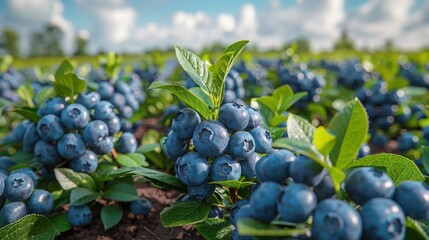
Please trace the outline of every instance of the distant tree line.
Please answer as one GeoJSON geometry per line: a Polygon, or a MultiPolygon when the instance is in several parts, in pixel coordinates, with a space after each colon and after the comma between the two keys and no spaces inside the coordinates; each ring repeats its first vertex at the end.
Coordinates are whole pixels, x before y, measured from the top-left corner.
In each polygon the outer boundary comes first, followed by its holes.
{"type": "MultiPolygon", "coordinates": [[[[40,31],[33,32],[29,40],[29,46],[28,54],[30,57],[53,56],[64,56],[65,54],[62,44],[64,35],[63,31],[57,26],[52,24],[48,24],[40,31]]],[[[15,29],[7,27],[8,28],[3,28],[0,34],[0,54],[3,53],[8,54],[15,57],[19,56],[23,53],[20,48],[20,37],[18,33],[15,29]]],[[[79,56],[88,55],[87,47],[88,43],[88,39],[80,36],[76,36],[74,44],[74,49],[73,56],[79,56]]]]}

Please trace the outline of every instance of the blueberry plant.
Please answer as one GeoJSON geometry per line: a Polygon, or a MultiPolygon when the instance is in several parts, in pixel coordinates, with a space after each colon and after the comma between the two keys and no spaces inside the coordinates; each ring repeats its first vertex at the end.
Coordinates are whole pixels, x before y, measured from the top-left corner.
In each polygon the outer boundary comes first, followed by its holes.
{"type": "Polygon", "coordinates": [[[0,156],[0,197],[2,207],[0,211],[0,224],[7,227],[0,229],[0,236],[11,237],[11,233],[48,239],[73,227],[85,227],[90,224],[93,214],[92,206],[99,204],[102,198],[111,204],[101,204],[101,219],[106,230],[120,223],[123,213],[121,202],[131,203],[131,212],[141,215],[147,215],[151,207],[151,203],[143,197],[138,197],[133,178],[114,179],[107,174],[121,167],[148,166],[144,155],[136,152],[138,144],[134,134],[121,129],[121,120],[118,116],[129,118],[123,114],[127,106],[136,109],[141,106],[134,97],[139,97],[126,83],[118,81],[114,88],[128,97],[124,99],[124,106],[114,102],[115,98],[100,97],[100,93],[85,91],[87,82],[74,73],[74,68],[68,60],[64,60],[55,73],[54,92],[56,96],[48,99],[37,107],[17,107],[11,110],[26,118],[2,142],[3,146],[14,151],[10,156],[0,156]],[[70,203],[67,212],[62,211],[63,205],[70,203]],[[41,224],[40,229],[32,230],[34,224],[41,224]],[[13,233],[10,231],[20,228],[13,233]],[[40,234],[45,234],[43,238],[40,234]]]}

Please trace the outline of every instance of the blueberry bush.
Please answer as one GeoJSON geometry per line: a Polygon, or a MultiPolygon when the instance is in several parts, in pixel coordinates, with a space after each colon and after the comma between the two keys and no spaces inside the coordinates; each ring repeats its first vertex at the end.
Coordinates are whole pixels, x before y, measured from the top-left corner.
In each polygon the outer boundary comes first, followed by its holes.
{"type": "Polygon", "coordinates": [[[13,127],[2,139],[0,149],[0,236],[40,239],[51,239],[71,229],[88,227],[95,216],[100,216],[106,231],[120,223],[126,205],[135,215],[147,215],[153,205],[149,200],[137,194],[135,184],[145,182],[156,188],[173,190],[178,193],[176,201],[160,213],[161,222],[166,228],[191,225],[206,239],[429,239],[429,180],[429,122],[424,75],[415,64],[408,62],[395,63],[375,56],[372,64],[366,59],[355,59],[339,62],[324,59],[301,62],[292,57],[275,60],[248,61],[239,56],[249,41],[243,40],[230,44],[216,61],[195,54],[179,46],[174,46],[177,60],[145,67],[123,67],[120,57],[112,53],[101,59],[102,67],[83,74],[66,59],[58,66],[51,82],[27,81],[22,73],[9,69],[0,76],[1,111],[7,113],[3,118],[13,127]],[[154,118],[155,126],[148,130],[141,123],[154,118]],[[143,136],[136,137],[143,128],[143,136]]]}

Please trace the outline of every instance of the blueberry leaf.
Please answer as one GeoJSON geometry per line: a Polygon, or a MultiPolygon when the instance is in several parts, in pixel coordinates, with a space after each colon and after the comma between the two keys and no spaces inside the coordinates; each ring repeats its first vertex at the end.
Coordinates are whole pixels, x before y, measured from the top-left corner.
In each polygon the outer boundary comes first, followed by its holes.
{"type": "Polygon", "coordinates": [[[55,168],[54,171],[56,178],[63,189],[66,190],[72,189],[78,187],[82,187],[87,188],[93,190],[95,190],[96,186],[95,182],[91,176],[85,173],[78,173],[73,171],[73,170],[66,168],[55,168]]]}
{"type": "Polygon", "coordinates": [[[50,220],[44,216],[34,214],[30,214],[0,229],[0,235],[2,239],[24,240],[31,239],[42,239],[46,240],[53,239],[58,234],[59,234],[57,230],[50,220]]]}
{"type": "Polygon", "coordinates": [[[27,103],[28,107],[34,108],[33,98],[34,94],[34,92],[30,85],[28,83],[23,85],[22,85],[17,89],[17,93],[20,97],[21,99],[27,103]]]}
{"type": "Polygon", "coordinates": [[[273,141],[277,141],[276,140],[281,138],[286,130],[284,127],[265,127],[265,128],[271,135],[273,141]]]}
{"type": "Polygon", "coordinates": [[[103,208],[101,210],[101,217],[105,231],[117,225],[121,220],[123,215],[123,211],[121,207],[117,204],[113,204],[115,205],[109,205],[103,206],[103,208]]]}
{"type": "Polygon", "coordinates": [[[406,231],[405,240],[429,240],[429,238],[420,225],[419,222],[416,221],[408,217],[407,216],[406,223],[406,231]]]}
{"type": "Polygon", "coordinates": [[[157,81],[153,83],[152,83],[149,89],[163,89],[167,90],[179,98],[186,106],[191,108],[198,112],[203,119],[210,119],[211,113],[210,108],[206,105],[205,101],[184,87],[180,85],[176,84],[170,84],[157,81]]]}
{"type": "Polygon", "coordinates": [[[138,196],[137,191],[133,185],[128,183],[122,182],[116,182],[109,186],[104,194],[104,198],[111,200],[113,200],[125,202],[129,202],[138,199],[138,196]]]}
{"type": "Polygon", "coordinates": [[[60,233],[65,232],[71,229],[72,227],[67,217],[66,213],[63,213],[56,215],[49,218],[51,222],[60,233]]]}
{"type": "Polygon", "coordinates": [[[75,95],[81,93],[85,90],[86,86],[86,81],[79,78],[76,74],[72,73],[68,73],[66,74],[61,76],[55,79],[54,86],[56,93],[61,97],[65,98],[69,97],[72,101],[73,100],[75,95]]]}
{"type": "Polygon", "coordinates": [[[134,153],[130,154],[118,154],[118,156],[116,160],[120,165],[127,167],[133,167],[148,166],[148,164],[144,155],[142,154],[137,153],[134,153]]]}
{"type": "Polygon", "coordinates": [[[223,181],[214,181],[209,183],[211,184],[215,184],[223,186],[230,188],[234,188],[237,189],[247,187],[253,185],[253,182],[243,182],[235,180],[227,180],[223,181]]]}
{"type": "Polygon", "coordinates": [[[368,120],[366,112],[360,101],[356,99],[349,102],[342,111],[336,114],[330,122],[328,128],[336,137],[336,143],[330,155],[330,159],[335,166],[343,169],[350,165],[355,159],[361,146],[365,139],[368,131],[368,120]]]}
{"type": "Polygon", "coordinates": [[[20,108],[15,108],[10,111],[15,112],[27,119],[35,123],[37,123],[40,119],[41,118],[38,114],[37,116],[37,109],[33,108],[24,107],[20,108]]]}
{"type": "Polygon", "coordinates": [[[264,236],[269,237],[274,237],[276,236],[281,237],[285,237],[289,236],[292,237],[296,237],[302,235],[306,235],[310,230],[306,228],[287,228],[283,226],[281,227],[258,221],[254,219],[248,218],[242,218],[244,219],[239,219],[237,225],[238,233],[243,236],[249,236],[260,237],[264,236]]]}
{"type": "Polygon", "coordinates": [[[196,55],[193,53],[179,46],[175,46],[176,57],[179,63],[182,67],[189,75],[195,83],[203,89],[208,92],[209,90],[208,86],[210,86],[212,82],[212,74],[209,70],[208,64],[196,55]]]}
{"type": "Polygon", "coordinates": [[[199,223],[206,219],[210,211],[211,205],[206,202],[202,202],[190,201],[188,202],[184,202],[176,203],[173,205],[164,209],[160,215],[161,221],[165,227],[173,227],[199,223]]]}
{"type": "Polygon", "coordinates": [[[91,202],[95,200],[99,197],[100,194],[91,190],[86,188],[81,188],[79,187],[72,190],[70,196],[70,204],[76,206],[78,206],[86,204],[91,202]]]}
{"type": "Polygon", "coordinates": [[[74,72],[74,68],[70,61],[68,59],[64,59],[61,63],[59,67],[57,69],[55,73],[55,78],[58,78],[67,74],[72,73],[74,72]]]}
{"type": "Polygon", "coordinates": [[[375,154],[360,159],[352,163],[349,168],[361,167],[365,166],[374,167],[378,167],[386,169],[386,174],[390,176],[396,185],[397,185],[404,181],[408,180],[419,181],[423,181],[424,177],[419,169],[413,161],[407,158],[400,155],[392,154],[375,154]]]}
{"type": "Polygon", "coordinates": [[[231,234],[233,230],[234,227],[230,224],[230,222],[224,219],[216,218],[207,218],[206,220],[202,222],[195,225],[195,226],[198,231],[205,239],[212,240],[227,240],[231,239],[231,234]]]}
{"type": "Polygon", "coordinates": [[[294,114],[290,113],[287,122],[287,129],[288,137],[291,139],[303,141],[307,142],[312,143],[314,138],[315,128],[311,123],[304,119],[294,114]]]}
{"type": "Polygon", "coordinates": [[[325,156],[329,155],[335,145],[336,139],[336,137],[328,131],[325,127],[321,126],[320,126],[315,130],[314,139],[314,144],[317,149],[321,153],[325,156]]]}

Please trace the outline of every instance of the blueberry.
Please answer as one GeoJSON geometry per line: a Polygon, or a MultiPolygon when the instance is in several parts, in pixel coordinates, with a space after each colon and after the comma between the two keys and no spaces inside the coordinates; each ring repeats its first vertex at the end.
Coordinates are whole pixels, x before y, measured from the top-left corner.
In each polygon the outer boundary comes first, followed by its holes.
{"type": "Polygon", "coordinates": [[[140,198],[131,202],[130,207],[132,213],[140,215],[147,215],[152,207],[152,206],[151,202],[147,199],[143,197],[140,197],[140,198]]]}
{"type": "MultiPolygon", "coordinates": [[[[236,225],[236,221],[235,216],[241,207],[250,205],[249,204],[249,201],[246,199],[242,199],[238,201],[237,201],[231,209],[230,214],[230,223],[234,225],[234,226],[236,225]]],[[[251,213],[250,212],[249,217],[251,217],[251,213]]],[[[245,211],[243,213],[247,212],[249,211],[245,211]]]]}
{"type": "Polygon", "coordinates": [[[362,221],[358,212],[348,204],[340,200],[334,199],[328,199],[321,202],[314,211],[313,218],[313,222],[311,230],[312,234],[312,239],[317,240],[341,240],[339,239],[357,240],[361,239],[362,231],[362,221]]]}
{"type": "Polygon", "coordinates": [[[168,134],[166,141],[166,150],[169,155],[172,159],[176,159],[181,156],[188,152],[188,147],[189,141],[187,140],[182,139],[178,137],[177,136],[176,132],[172,131],[171,130],[168,134]]]}
{"type": "Polygon", "coordinates": [[[182,139],[188,139],[192,138],[193,134],[194,131],[196,127],[201,121],[201,119],[198,113],[192,109],[188,108],[185,108],[178,111],[173,120],[172,124],[172,128],[173,130],[176,134],[176,136],[182,139]]]}
{"type": "Polygon", "coordinates": [[[29,213],[28,212],[27,208],[23,202],[10,202],[3,207],[0,212],[0,226],[2,227],[14,222],[27,215],[29,213]]]}
{"type": "Polygon", "coordinates": [[[400,185],[396,187],[394,198],[395,202],[399,204],[403,210],[406,215],[416,220],[425,221],[429,220],[429,188],[425,184],[421,182],[409,181],[403,181],[400,185]]]}
{"type": "Polygon", "coordinates": [[[70,168],[77,172],[81,172],[89,174],[93,173],[97,168],[98,166],[98,158],[96,154],[92,151],[88,150],[86,150],[84,154],[81,156],[77,158],[70,161],[70,168]]]}
{"type": "Polygon", "coordinates": [[[109,133],[109,129],[107,125],[104,122],[99,120],[95,120],[95,121],[90,122],[83,130],[82,134],[85,141],[88,145],[93,146],[94,146],[101,142],[108,137],[109,133]]]}
{"type": "Polygon", "coordinates": [[[124,132],[132,132],[133,130],[133,123],[130,121],[126,119],[121,119],[121,131],[124,132]]]}
{"type": "Polygon", "coordinates": [[[193,143],[196,150],[201,154],[207,157],[214,157],[222,154],[226,149],[228,145],[229,140],[229,136],[228,132],[224,126],[220,123],[216,121],[203,121],[197,125],[194,131],[193,136],[193,143]]]}
{"type": "Polygon", "coordinates": [[[199,185],[191,185],[187,187],[188,191],[188,193],[192,199],[197,200],[195,201],[201,202],[208,198],[214,193],[215,189],[215,185],[214,184],[210,184],[207,182],[205,182],[199,185]]]}
{"type": "Polygon", "coordinates": [[[277,206],[278,199],[279,199],[283,192],[283,188],[280,184],[273,182],[264,182],[254,191],[250,198],[251,212],[253,217],[258,220],[265,222],[269,222],[273,220],[277,217],[278,213],[277,206]]]}
{"type": "Polygon", "coordinates": [[[176,174],[177,174],[179,179],[186,185],[198,185],[202,184],[208,180],[209,172],[209,164],[206,158],[202,155],[198,153],[194,152],[189,152],[178,159],[177,170],[176,174]]]}
{"type": "Polygon", "coordinates": [[[100,141],[95,144],[96,145],[91,146],[91,150],[92,150],[97,154],[101,155],[110,153],[114,147],[114,145],[113,141],[111,137],[107,137],[100,141]]]}
{"type": "Polygon", "coordinates": [[[388,137],[381,133],[374,133],[376,134],[372,135],[371,140],[370,139],[371,144],[382,147],[386,145],[389,139],[388,138],[388,137]]]}
{"type": "Polygon", "coordinates": [[[223,214],[221,209],[219,207],[213,206],[212,206],[209,213],[208,218],[223,218],[223,214]]]}
{"type": "Polygon", "coordinates": [[[69,160],[77,158],[81,156],[85,153],[86,147],[85,149],[85,144],[80,134],[72,133],[68,133],[63,136],[59,141],[57,146],[58,152],[62,157],[69,160]]]}
{"type": "Polygon", "coordinates": [[[245,107],[237,102],[234,101],[233,103],[226,103],[221,106],[219,110],[218,117],[220,122],[228,129],[233,131],[237,131],[244,130],[247,126],[249,122],[249,114],[245,107]]]}
{"type": "Polygon", "coordinates": [[[110,102],[104,101],[100,101],[99,103],[95,105],[94,110],[95,119],[100,120],[108,120],[113,118],[116,116],[115,113],[115,107],[110,102]]]}
{"type": "Polygon", "coordinates": [[[257,127],[261,125],[262,119],[262,117],[260,113],[256,110],[250,107],[246,107],[246,109],[248,113],[249,117],[249,121],[247,126],[246,129],[252,129],[257,127]]]}
{"type": "Polygon", "coordinates": [[[97,93],[98,92],[99,93],[101,100],[106,100],[112,97],[114,93],[115,89],[114,88],[110,83],[106,82],[101,82],[98,87],[97,93]]]}
{"type": "Polygon", "coordinates": [[[280,198],[277,208],[280,215],[281,220],[294,223],[300,223],[305,221],[310,215],[316,207],[317,203],[317,198],[315,194],[308,186],[301,184],[292,184],[284,189],[283,194],[280,198]]]}
{"type": "Polygon", "coordinates": [[[57,149],[57,145],[51,144],[43,140],[39,140],[36,144],[34,150],[34,154],[36,158],[37,158],[39,162],[48,167],[53,167],[61,163],[62,159],[57,149]]]}
{"type": "Polygon", "coordinates": [[[55,115],[59,117],[60,116],[62,111],[67,105],[67,102],[62,98],[56,97],[48,100],[46,102],[43,108],[43,115],[48,115],[52,114],[55,115]]]}
{"type": "Polygon", "coordinates": [[[37,124],[37,130],[40,137],[44,140],[48,142],[53,142],[57,141],[62,137],[64,133],[64,129],[62,124],[60,118],[54,115],[50,114],[45,116],[41,118],[37,124]]]}
{"type": "Polygon", "coordinates": [[[225,90],[225,92],[223,102],[226,103],[230,103],[234,102],[237,98],[236,93],[232,90],[225,90]]]}
{"type": "Polygon", "coordinates": [[[92,217],[92,212],[90,208],[86,205],[82,205],[80,206],[70,206],[70,207],[67,213],[67,217],[71,225],[75,227],[84,227],[90,224],[92,217]]]}
{"type": "Polygon", "coordinates": [[[362,167],[356,169],[352,171],[345,181],[345,189],[350,199],[356,203],[360,205],[364,205],[368,201],[373,198],[392,198],[394,194],[395,188],[394,183],[391,178],[382,171],[371,167],[362,167]]]}
{"type": "Polygon", "coordinates": [[[270,133],[266,130],[258,127],[251,130],[250,133],[254,139],[255,141],[255,151],[259,153],[266,153],[270,151],[272,146],[272,138],[270,133]]]}
{"type": "Polygon", "coordinates": [[[241,167],[239,162],[228,155],[221,155],[214,159],[214,160],[210,166],[210,176],[213,182],[214,181],[238,180],[241,176],[241,167]]]}
{"type": "Polygon", "coordinates": [[[24,135],[22,143],[22,148],[24,152],[29,153],[33,153],[36,144],[40,139],[40,137],[37,131],[36,125],[33,123],[31,123],[27,128],[24,135]]]}
{"type": "Polygon", "coordinates": [[[363,224],[363,235],[362,239],[375,240],[383,239],[396,240],[404,239],[405,235],[405,216],[402,210],[398,204],[393,201],[389,199],[381,198],[375,198],[368,201],[363,207],[361,211],[361,215],[363,224]]]}
{"type": "Polygon", "coordinates": [[[54,200],[50,192],[49,192],[45,190],[35,190],[28,200],[27,199],[27,204],[29,212],[32,213],[45,215],[49,214],[52,210],[53,208],[54,200]]]}
{"type": "Polygon", "coordinates": [[[256,177],[256,165],[260,159],[260,157],[257,153],[253,153],[248,159],[241,161],[240,162],[241,168],[241,172],[242,176],[246,176],[245,177],[250,179],[256,177]]]}
{"type": "Polygon", "coordinates": [[[112,118],[108,120],[106,120],[102,121],[107,125],[109,132],[107,133],[111,136],[113,136],[115,135],[120,131],[121,127],[121,120],[116,116],[112,118]]]}
{"type": "Polygon", "coordinates": [[[115,90],[120,93],[126,96],[127,94],[128,96],[131,92],[131,89],[129,85],[125,82],[121,81],[115,84],[115,90]]]}
{"type": "Polygon", "coordinates": [[[292,162],[295,161],[296,157],[293,153],[287,150],[283,149],[268,154],[263,158],[259,162],[256,173],[260,181],[274,181],[280,183],[284,182],[289,176],[289,169],[292,162]]]}
{"type": "Polygon", "coordinates": [[[81,93],[78,97],[76,101],[76,103],[80,104],[84,106],[88,109],[92,109],[96,106],[95,105],[99,103],[101,98],[99,93],[95,92],[90,92],[88,93],[81,93]]]}
{"type": "Polygon", "coordinates": [[[369,145],[367,144],[363,144],[360,148],[358,153],[357,158],[362,158],[367,156],[371,154],[371,149],[369,145]]]}
{"type": "Polygon", "coordinates": [[[0,156],[0,169],[7,171],[10,168],[15,165],[16,165],[16,163],[14,159],[10,157],[4,156],[0,156]]]}
{"type": "Polygon", "coordinates": [[[10,174],[19,173],[23,173],[28,175],[33,180],[34,186],[36,186],[38,181],[38,178],[35,172],[30,168],[19,168],[21,169],[17,169],[10,172],[10,174]]]}
{"type": "Polygon", "coordinates": [[[234,133],[231,137],[229,142],[228,149],[232,156],[239,160],[244,160],[250,157],[255,151],[255,141],[250,133],[249,133],[245,131],[239,131],[234,133]]]}
{"type": "Polygon", "coordinates": [[[120,109],[120,115],[122,118],[129,119],[133,117],[134,113],[134,111],[131,107],[126,105],[125,107],[124,105],[124,107],[120,109]]]}
{"type": "Polygon", "coordinates": [[[289,170],[290,177],[295,181],[293,182],[305,184],[309,186],[316,186],[321,182],[323,178],[326,173],[323,168],[323,167],[311,159],[303,155],[299,155],[290,165],[289,170]]]}
{"type": "Polygon", "coordinates": [[[126,100],[124,95],[116,92],[116,93],[112,94],[114,95],[107,101],[109,102],[119,110],[122,110],[126,105],[126,100]]]}
{"type": "Polygon", "coordinates": [[[250,204],[246,204],[246,205],[241,206],[235,213],[232,219],[231,220],[232,225],[236,227],[237,227],[237,223],[240,219],[247,218],[251,218],[252,216],[252,207],[250,204]]]}
{"type": "Polygon", "coordinates": [[[418,137],[410,133],[406,133],[401,135],[397,138],[397,147],[399,151],[404,152],[413,149],[415,149],[417,146],[419,139],[418,137]]]}
{"type": "Polygon", "coordinates": [[[7,178],[0,177],[0,198],[2,197],[5,187],[5,179],[7,178]]]}
{"type": "Polygon", "coordinates": [[[63,125],[67,128],[71,130],[76,130],[84,128],[89,122],[90,119],[88,109],[87,111],[86,107],[80,104],[69,104],[62,112],[61,117],[61,121],[63,125]]]}
{"type": "Polygon", "coordinates": [[[137,147],[137,141],[134,135],[134,134],[127,132],[125,133],[123,133],[117,142],[117,151],[120,153],[126,154],[129,153],[133,153],[136,151],[137,147]]]}
{"type": "Polygon", "coordinates": [[[28,198],[32,194],[34,187],[34,183],[30,176],[24,173],[16,173],[9,175],[5,180],[5,189],[3,195],[6,198],[12,201],[22,201],[28,198]]]}
{"type": "Polygon", "coordinates": [[[427,127],[424,127],[422,131],[423,133],[423,138],[427,141],[429,141],[429,126],[425,126],[427,127]]]}
{"type": "Polygon", "coordinates": [[[138,101],[133,95],[127,94],[126,96],[125,94],[126,104],[129,106],[134,110],[132,111],[136,111],[138,110],[140,106],[138,101]]]}
{"type": "Polygon", "coordinates": [[[319,202],[325,199],[334,197],[335,195],[335,190],[333,182],[331,177],[330,174],[325,174],[325,175],[322,180],[318,185],[313,188],[313,190],[315,193],[319,202]]]}

